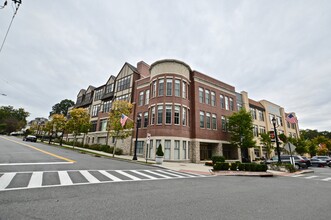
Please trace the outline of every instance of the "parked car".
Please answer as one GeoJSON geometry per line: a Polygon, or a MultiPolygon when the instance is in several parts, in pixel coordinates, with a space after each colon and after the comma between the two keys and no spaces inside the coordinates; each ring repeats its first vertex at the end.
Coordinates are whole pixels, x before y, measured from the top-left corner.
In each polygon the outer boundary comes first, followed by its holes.
{"type": "Polygon", "coordinates": [[[311,165],[311,160],[308,158],[304,156],[300,156],[305,160],[307,167],[310,167],[311,165]]]}
{"type": "Polygon", "coordinates": [[[327,166],[327,162],[322,160],[323,159],[312,158],[311,161],[312,166],[317,167],[323,167],[327,166]]]}
{"type": "Polygon", "coordinates": [[[23,140],[24,141],[36,142],[37,140],[36,136],[30,135],[28,135],[24,137],[23,140]]]}
{"type": "Polygon", "coordinates": [[[327,165],[331,167],[331,157],[327,156],[315,156],[311,158],[314,159],[320,159],[324,161],[326,161],[327,165]]]}
{"type": "MultiPolygon", "coordinates": [[[[305,160],[300,156],[296,155],[292,155],[295,161],[295,165],[294,165],[296,169],[308,168],[306,167],[308,167],[305,160]]],[[[290,160],[290,155],[281,155],[281,159],[280,157],[282,163],[291,163],[290,160]]],[[[266,161],[267,164],[278,163],[278,156],[274,156],[269,160],[266,161]]]]}

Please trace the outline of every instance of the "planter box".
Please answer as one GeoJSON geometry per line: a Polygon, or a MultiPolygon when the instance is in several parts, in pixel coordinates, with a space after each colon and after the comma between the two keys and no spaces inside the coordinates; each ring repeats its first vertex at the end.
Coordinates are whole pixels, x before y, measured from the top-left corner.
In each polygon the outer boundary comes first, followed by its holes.
{"type": "Polygon", "coordinates": [[[156,156],[155,159],[156,164],[162,164],[163,160],[163,156],[156,156]]]}

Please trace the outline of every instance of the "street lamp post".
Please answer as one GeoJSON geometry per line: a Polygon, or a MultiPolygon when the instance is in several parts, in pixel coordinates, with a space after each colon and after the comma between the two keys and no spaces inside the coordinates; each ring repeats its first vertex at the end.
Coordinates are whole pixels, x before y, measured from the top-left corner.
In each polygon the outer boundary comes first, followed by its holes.
{"type": "Polygon", "coordinates": [[[137,152],[138,136],[138,129],[140,125],[141,118],[140,115],[138,115],[136,125],[136,138],[134,151],[134,155],[132,160],[137,160],[137,152]]]}
{"type": "Polygon", "coordinates": [[[274,129],[275,136],[276,146],[278,157],[278,163],[281,163],[280,150],[278,138],[276,126],[276,120],[274,116],[272,119],[272,121],[274,129]]]}

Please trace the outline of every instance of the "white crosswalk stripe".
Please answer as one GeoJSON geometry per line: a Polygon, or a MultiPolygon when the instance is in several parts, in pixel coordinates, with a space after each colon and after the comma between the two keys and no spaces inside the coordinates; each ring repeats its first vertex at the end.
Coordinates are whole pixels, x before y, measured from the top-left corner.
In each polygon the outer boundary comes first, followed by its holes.
{"type": "Polygon", "coordinates": [[[100,181],[87,171],[79,171],[87,180],[88,181],[91,183],[99,183],[100,181]]]}
{"type": "Polygon", "coordinates": [[[291,176],[291,177],[304,179],[311,180],[321,181],[328,182],[330,181],[331,183],[331,177],[329,177],[322,175],[319,176],[315,175],[299,174],[295,175],[291,176]]]}
{"type": "Polygon", "coordinates": [[[305,177],[305,179],[312,179],[317,177],[319,176],[307,176],[309,177],[305,177]]]}
{"type": "Polygon", "coordinates": [[[43,172],[33,172],[28,185],[28,188],[38,187],[42,186],[42,184],[43,172]]]}
{"type": "Polygon", "coordinates": [[[34,188],[53,187],[74,185],[91,184],[112,182],[137,181],[159,180],[185,178],[206,177],[199,174],[194,174],[182,173],[177,171],[169,170],[71,170],[69,171],[56,171],[58,178],[54,176],[54,171],[32,172],[3,173],[0,177],[0,192],[3,191],[16,190],[34,188]],[[21,175],[21,182],[23,177],[30,179],[26,179],[27,185],[23,186],[19,181],[14,179],[20,179],[13,177],[21,175]],[[43,183],[43,178],[49,176],[53,177],[53,179],[45,179],[45,183],[43,183]],[[43,175],[46,173],[53,173],[53,174],[43,175]]]}
{"type": "Polygon", "coordinates": [[[6,173],[0,177],[0,190],[5,189],[10,183],[16,174],[17,173],[6,173]]]}
{"type": "Polygon", "coordinates": [[[68,172],[64,171],[59,171],[58,173],[60,181],[60,184],[63,185],[72,185],[73,183],[69,175],[68,176],[68,172]]]}
{"type": "Polygon", "coordinates": [[[329,178],[322,179],[322,181],[330,181],[331,179],[331,177],[329,178]]]}

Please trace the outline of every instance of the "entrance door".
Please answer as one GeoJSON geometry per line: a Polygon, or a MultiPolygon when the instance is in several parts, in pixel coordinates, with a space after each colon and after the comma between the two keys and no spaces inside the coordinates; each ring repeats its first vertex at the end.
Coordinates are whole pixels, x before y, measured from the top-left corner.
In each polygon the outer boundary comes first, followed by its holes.
{"type": "Polygon", "coordinates": [[[212,146],[208,144],[204,143],[200,143],[200,160],[211,160],[212,154],[212,146]]]}

